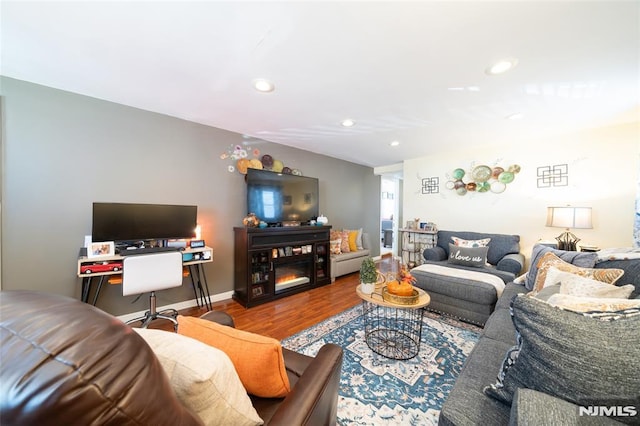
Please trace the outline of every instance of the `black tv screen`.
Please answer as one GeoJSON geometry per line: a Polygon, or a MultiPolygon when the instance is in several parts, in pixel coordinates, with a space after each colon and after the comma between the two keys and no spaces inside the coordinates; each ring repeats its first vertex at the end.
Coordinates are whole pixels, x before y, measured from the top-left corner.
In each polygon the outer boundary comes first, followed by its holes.
{"type": "Polygon", "coordinates": [[[93,207],[92,240],[97,242],[102,241],[132,241],[170,239],[193,238],[197,224],[197,206],[180,205],[145,204],[123,203],[108,203],[94,202],[93,207]]]}
{"type": "Polygon", "coordinates": [[[287,221],[293,221],[305,224],[311,220],[316,219],[319,213],[319,188],[318,179],[314,178],[295,175],[278,173],[265,170],[249,168],[246,176],[247,186],[247,205],[248,213],[255,213],[258,218],[270,224],[275,224],[287,221]]]}

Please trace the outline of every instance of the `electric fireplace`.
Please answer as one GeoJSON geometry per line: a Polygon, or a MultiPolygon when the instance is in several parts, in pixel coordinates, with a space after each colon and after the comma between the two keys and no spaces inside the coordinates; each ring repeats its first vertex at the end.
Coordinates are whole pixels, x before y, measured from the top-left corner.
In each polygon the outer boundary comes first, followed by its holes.
{"type": "Polygon", "coordinates": [[[312,267],[313,265],[312,259],[302,259],[294,261],[287,261],[289,262],[274,265],[275,273],[275,293],[277,294],[288,289],[301,285],[308,284],[311,280],[312,267]]]}

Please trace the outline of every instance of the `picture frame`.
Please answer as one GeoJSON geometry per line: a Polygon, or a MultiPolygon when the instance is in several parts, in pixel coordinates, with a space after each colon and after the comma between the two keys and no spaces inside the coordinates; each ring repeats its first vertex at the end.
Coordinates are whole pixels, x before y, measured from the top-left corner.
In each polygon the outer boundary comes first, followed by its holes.
{"type": "Polygon", "coordinates": [[[113,241],[109,241],[107,242],[92,242],[87,248],[87,258],[93,258],[109,256],[115,256],[115,245],[113,241]]]}

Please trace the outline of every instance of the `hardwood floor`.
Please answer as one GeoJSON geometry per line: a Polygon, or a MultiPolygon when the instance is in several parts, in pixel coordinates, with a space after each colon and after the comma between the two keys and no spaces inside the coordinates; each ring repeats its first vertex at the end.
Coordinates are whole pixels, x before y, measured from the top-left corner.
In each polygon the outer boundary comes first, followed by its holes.
{"type": "MultiPolygon", "coordinates": [[[[250,308],[246,308],[232,299],[218,302],[212,304],[214,310],[226,312],[234,319],[236,328],[281,340],[336,314],[360,303],[361,299],[357,296],[355,289],[358,284],[359,274],[355,273],[337,279],[334,283],[290,296],[250,308]]],[[[179,311],[181,315],[194,316],[199,316],[207,312],[206,308],[194,307],[179,311]]],[[[173,331],[173,324],[165,320],[156,320],[151,323],[150,328],[156,328],[173,331]]]]}

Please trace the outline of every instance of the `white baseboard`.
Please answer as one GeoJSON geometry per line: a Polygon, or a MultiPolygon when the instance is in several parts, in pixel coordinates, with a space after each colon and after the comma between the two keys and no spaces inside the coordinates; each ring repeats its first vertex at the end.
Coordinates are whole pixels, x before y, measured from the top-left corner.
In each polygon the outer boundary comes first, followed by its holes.
{"type": "MultiPolygon", "coordinates": [[[[159,306],[155,309],[159,312],[169,309],[181,310],[193,307],[198,306],[198,302],[197,299],[193,299],[184,301],[163,306],[159,306]]],[[[124,322],[137,318],[142,317],[149,309],[145,310],[117,316],[117,318],[124,322]]],[[[210,296],[212,303],[220,301],[229,299],[232,297],[233,291],[230,291],[210,296]]]]}

